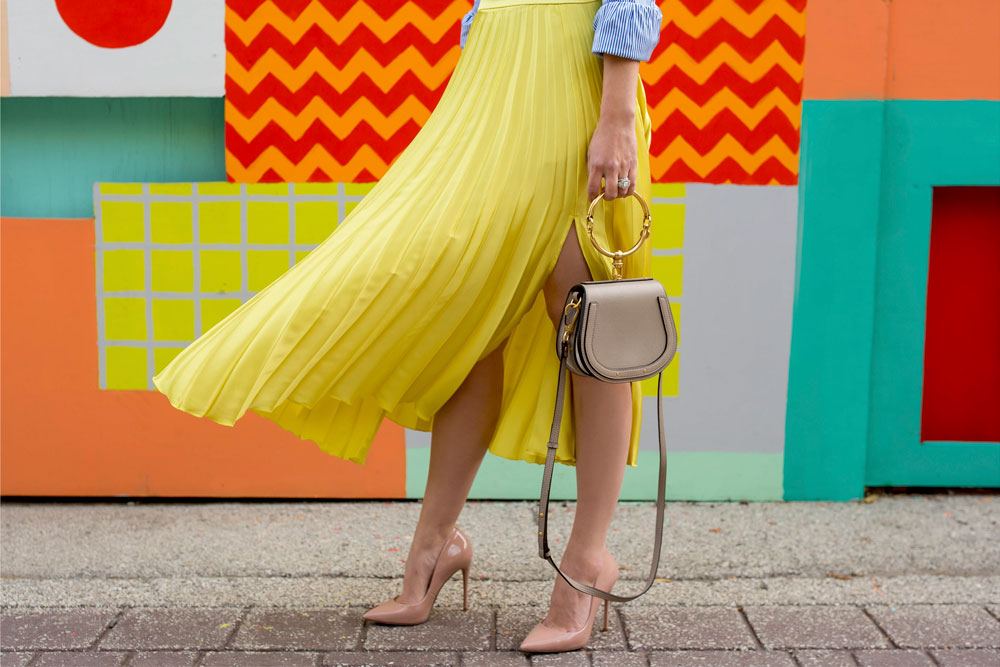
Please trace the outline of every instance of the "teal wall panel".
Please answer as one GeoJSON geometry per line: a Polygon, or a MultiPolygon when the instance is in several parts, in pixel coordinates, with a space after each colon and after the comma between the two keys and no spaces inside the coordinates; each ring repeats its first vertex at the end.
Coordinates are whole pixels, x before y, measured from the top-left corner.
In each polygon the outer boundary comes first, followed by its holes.
{"type": "Polygon", "coordinates": [[[845,500],[863,496],[874,300],[874,288],[882,151],[883,105],[878,101],[842,101],[804,100],[803,109],[797,251],[789,373],[784,470],[784,498],[797,500],[818,499],[845,500]]]}
{"type": "Polygon", "coordinates": [[[0,154],[0,186],[3,192],[0,211],[6,217],[93,217],[93,182],[155,182],[226,181],[223,98],[75,98],[7,97],[0,99],[0,133],[3,139],[0,154]]]}

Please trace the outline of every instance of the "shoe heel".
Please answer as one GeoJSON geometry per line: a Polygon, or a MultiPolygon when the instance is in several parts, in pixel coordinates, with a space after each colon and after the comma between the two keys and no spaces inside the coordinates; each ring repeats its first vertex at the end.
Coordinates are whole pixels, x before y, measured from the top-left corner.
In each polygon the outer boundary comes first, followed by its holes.
{"type": "Polygon", "coordinates": [[[608,616],[609,614],[609,602],[606,598],[604,601],[604,607],[603,626],[602,631],[607,631],[609,628],[608,616]]]}
{"type": "Polygon", "coordinates": [[[463,611],[467,611],[469,607],[468,606],[468,585],[469,567],[468,565],[462,568],[463,578],[463,611]]]}

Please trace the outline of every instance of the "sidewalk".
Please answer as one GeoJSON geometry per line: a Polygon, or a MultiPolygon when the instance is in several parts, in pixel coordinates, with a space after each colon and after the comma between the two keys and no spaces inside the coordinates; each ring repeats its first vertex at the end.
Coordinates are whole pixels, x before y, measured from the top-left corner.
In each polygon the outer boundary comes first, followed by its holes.
{"type": "MultiPolygon", "coordinates": [[[[144,666],[451,665],[738,666],[1000,666],[1000,496],[944,495],[876,497],[871,503],[668,503],[658,582],[639,600],[612,606],[612,628],[600,633],[600,613],[588,648],[570,653],[530,656],[516,650],[520,641],[544,614],[556,572],[537,555],[535,501],[470,501],[459,520],[475,548],[469,586],[470,608],[463,613],[460,575],[444,585],[428,623],[408,627],[383,626],[362,621],[363,610],[398,593],[410,534],[419,513],[418,502],[177,502],[65,503],[5,502],[0,505],[1,666],[144,666]]],[[[620,503],[608,545],[623,570],[614,591],[626,595],[640,588],[650,566],[654,513],[653,503],[620,503]]],[[[574,503],[551,503],[550,543],[558,561],[573,518],[574,503]]]]}

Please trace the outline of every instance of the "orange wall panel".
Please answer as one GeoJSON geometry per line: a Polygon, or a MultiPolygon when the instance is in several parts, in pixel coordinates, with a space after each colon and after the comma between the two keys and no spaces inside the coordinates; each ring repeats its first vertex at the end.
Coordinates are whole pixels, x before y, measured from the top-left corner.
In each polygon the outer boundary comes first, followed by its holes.
{"type": "Polygon", "coordinates": [[[94,221],[90,219],[41,219],[1,218],[0,227],[0,489],[3,495],[262,497],[405,497],[404,429],[386,420],[379,432],[365,466],[335,458],[249,411],[232,429],[173,409],[165,397],[153,391],[111,391],[98,389],[94,221]]]}
{"type": "Polygon", "coordinates": [[[904,2],[891,2],[890,9],[889,50],[890,56],[886,92],[886,98],[939,100],[979,99],[1000,100],[1000,3],[996,0],[908,0],[904,2]]]}
{"type": "Polygon", "coordinates": [[[992,0],[911,0],[892,2],[884,0],[807,0],[804,76],[804,99],[920,99],[927,100],[1000,99],[1000,2],[992,0]]]}

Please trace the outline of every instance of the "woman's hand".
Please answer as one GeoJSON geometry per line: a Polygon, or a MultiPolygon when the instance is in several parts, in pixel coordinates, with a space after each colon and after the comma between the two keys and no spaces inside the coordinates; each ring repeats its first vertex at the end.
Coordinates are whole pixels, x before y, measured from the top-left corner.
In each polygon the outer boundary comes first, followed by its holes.
{"type": "Polygon", "coordinates": [[[605,199],[631,196],[634,191],[637,177],[637,142],[635,130],[635,98],[639,65],[640,61],[623,58],[610,54],[603,54],[603,87],[600,117],[588,148],[588,202],[592,201],[602,190],[601,179],[604,179],[603,191],[605,199]],[[619,188],[617,182],[620,177],[628,177],[630,184],[626,189],[619,188]]]}

